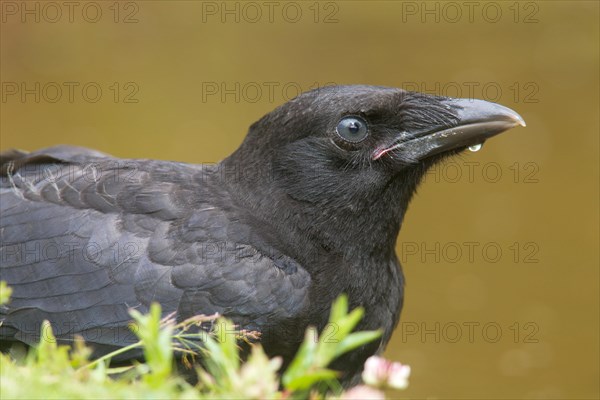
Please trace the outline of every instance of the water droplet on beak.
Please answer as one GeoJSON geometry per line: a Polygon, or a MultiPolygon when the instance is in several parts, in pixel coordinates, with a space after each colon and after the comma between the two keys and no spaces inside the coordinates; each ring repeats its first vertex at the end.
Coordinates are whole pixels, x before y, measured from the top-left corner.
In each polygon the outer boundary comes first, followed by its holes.
{"type": "Polygon", "coordinates": [[[476,152],[480,150],[482,148],[483,144],[481,143],[479,144],[473,145],[468,147],[468,149],[472,152],[476,152]]]}

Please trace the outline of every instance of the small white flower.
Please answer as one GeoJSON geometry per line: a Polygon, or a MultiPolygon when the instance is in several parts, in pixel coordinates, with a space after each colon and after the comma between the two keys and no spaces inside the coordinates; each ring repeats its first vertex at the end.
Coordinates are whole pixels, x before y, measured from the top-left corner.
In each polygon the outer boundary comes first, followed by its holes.
{"type": "Polygon", "coordinates": [[[398,389],[405,389],[408,385],[408,380],[411,371],[410,366],[395,362],[389,361],[381,357],[370,356],[365,363],[362,378],[365,383],[372,386],[381,387],[388,387],[398,389]]]}

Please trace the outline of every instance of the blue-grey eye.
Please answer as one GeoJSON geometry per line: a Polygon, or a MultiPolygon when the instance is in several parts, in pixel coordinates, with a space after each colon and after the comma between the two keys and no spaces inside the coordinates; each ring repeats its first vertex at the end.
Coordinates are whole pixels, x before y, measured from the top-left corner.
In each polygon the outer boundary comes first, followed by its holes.
{"type": "Polygon", "coordinates": [[[345,140],[352,143],[357,143],[363,141],[368,135],[368,127],[366,122],[362,118],[354,116],[349,116],[341,119],[336,127],[336,131],[339,136],[345,140]]]}

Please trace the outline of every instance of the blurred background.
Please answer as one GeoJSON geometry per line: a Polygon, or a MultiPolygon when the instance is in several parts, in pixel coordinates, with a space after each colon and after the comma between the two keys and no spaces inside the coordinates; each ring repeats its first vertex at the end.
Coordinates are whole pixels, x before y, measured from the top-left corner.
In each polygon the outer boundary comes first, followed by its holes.
{"type": "Polygon", "coordinates": [[[595,1],[452,2],[374,1],[278,2],[122,1],[28,2],[2,1],[0,68],[2,86],[0,119],[1,151],[14,147],[29,150],[62,143],[87,146],[124,158],[153,158],[199,163],[220,161],[240,144],[250,123],[300,92],[328,84],[375,84],[456,97],[473,97],[499,102],[520,112],[529,126],[514,129],[487,142],[481,151],[463,155],[431,170],[407,214],[397,247],[407,280],[405,309],[385,356],[412,366],[411,385],[406,391],[390,393],[391,397],[436,399],[599,398],[599,379],[599,3],[595,1]]]}

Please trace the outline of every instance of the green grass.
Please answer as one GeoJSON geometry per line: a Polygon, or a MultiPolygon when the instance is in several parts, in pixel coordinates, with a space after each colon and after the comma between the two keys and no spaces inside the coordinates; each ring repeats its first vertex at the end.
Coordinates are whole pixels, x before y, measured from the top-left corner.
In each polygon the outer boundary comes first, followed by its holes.
{"type": "MultiPolygon", "coordinates": [[[[349,312],[346,296],[340,296],[332,306],[329,326],[335,327],[319,336],[313,327],[307,329],[304,341],[290,366],[280,375],[281,358],[267,358],[260,344],[251,344],[250,356],[244,363],[239,359],[239,341],[259,337],[257,332],[240,332],[236,335],[220,334],[224,332],[234,332],[235,327],[228,319],[199,316],[178,324],[170,317],[161,319],[161,307],[154,303],[148,315],[143,315],[134,310],[130,312],[139,342],[96,360],[90,360],[91,350],[79,339],[70,347],[58,345],[47,322],[43,326],[43,339],[34,350],[27,352],[16,348],[8,354],[0,354],[0,398],[5,399],[101,399],[112,398],[181,399],[226,399],[237,398],[268,399],[317,399],[343,395],[336,371],[326,368],[332,361],[343,354],[378,338],[380,331],[351,332],[363,316],[363,310],[358,308],[349,312]],[[128,367],[109,368],[110,357],[134,348],[143,348],[145,361],[128,367]],[[177,353],[195,367],[199,380],[197,385],[192,386],[174,372],[174,359],[177,353]],[[216,328],[209,334],[191,333],[191,328],[211,319],[216,328]],[[193,363],[193,357],[203,357],[204,369],[193,363]]],[[[0,304],[9,301],[10,289],[0,282],[0,304]]]]}

